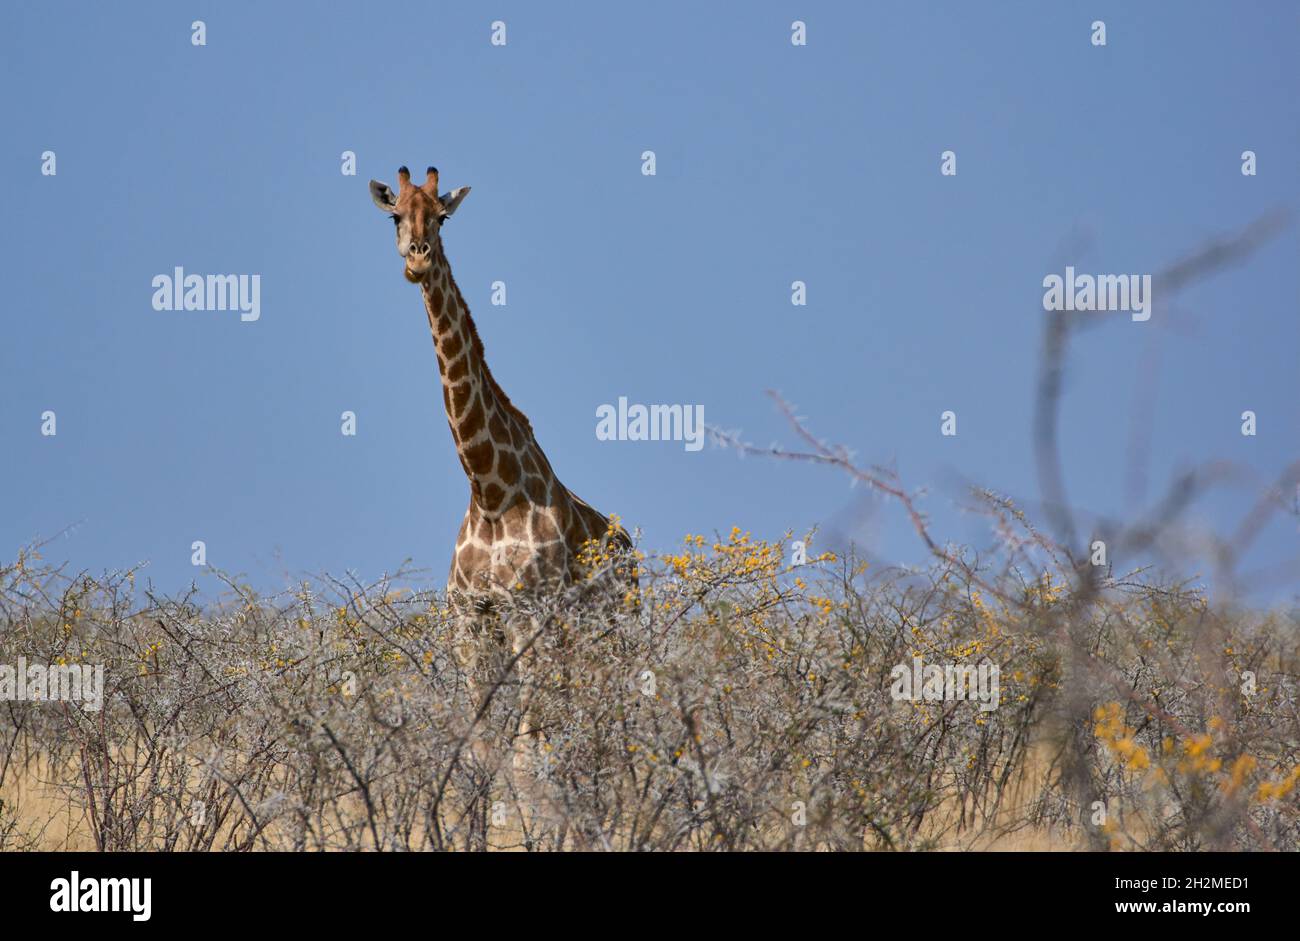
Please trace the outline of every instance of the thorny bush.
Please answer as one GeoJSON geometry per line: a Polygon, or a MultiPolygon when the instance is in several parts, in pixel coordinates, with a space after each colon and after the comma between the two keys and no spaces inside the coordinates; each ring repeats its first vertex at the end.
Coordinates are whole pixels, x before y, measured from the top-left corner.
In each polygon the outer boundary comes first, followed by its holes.
{"type": "MultiPolygon", "coordinates": [[[[136,586],[136,572],[71,577],[30,550],[0,570],[0,663],[103,664],[106,690],[101,712],[77,702],[0,701],[0,849],[87,847],[109,850],[726,849],[917,849],[1016,845],[1017,833],[1054,846],[1129,849],[1300,849],[1300,719],[1297,715],[1298,625],[1293,615],[1212,608],[1194,588],[1109,573],[1084,594],[1050,556],[1031,557],[1026,540],[1004,558],[952,556],[925,570],[885,569],[811,550],[796,566],[790,536],[767,543],[737,529],[720,537],[688,536],[678,552],[640,558],[640,588],[628,597],[599,577],[552,597],[517,597],[484,614],[459,614],[436,592],[412,589],[406,572],[369,584],[324,577],[269,597],[217,572],[218,597],[164,597],[136,586]],[[893,668],[910,670],[914,658],[937,665],[996,664],[1001,679],[996,709],[966,700],[895,699],[893,668]]],[[[592,558],[594,576],[614,561],[592,558]]]]}

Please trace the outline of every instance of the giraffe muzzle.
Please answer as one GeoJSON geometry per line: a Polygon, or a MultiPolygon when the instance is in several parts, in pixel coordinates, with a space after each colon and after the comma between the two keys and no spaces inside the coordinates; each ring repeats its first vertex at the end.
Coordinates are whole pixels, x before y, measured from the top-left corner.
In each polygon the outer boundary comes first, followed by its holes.
{"type": "Polygon", "coordinates": [[[426,241],[418,245],[412,244],[407,252],[406,259],[405,275],[408,281],[415,283],[421,281],[431,268],[431,245],[426,241]]]}

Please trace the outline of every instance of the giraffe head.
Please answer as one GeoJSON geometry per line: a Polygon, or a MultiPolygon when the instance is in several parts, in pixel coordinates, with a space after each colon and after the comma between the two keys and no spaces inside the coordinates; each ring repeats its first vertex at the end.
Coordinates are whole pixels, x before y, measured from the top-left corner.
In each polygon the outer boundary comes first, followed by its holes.
{"type": "Polygon", "coordinates": [[[452,215],[470,189],[467,185],[440,196],[438,192],[438,171],[434,166],[427,169],[425,182],[418,186],[412,184],[409,170],[404,166],[398,170],[399,187],[396,195],[387,185],[375,180],[369,182],[370,193],[376,205],[395,221],[397,250],[405,262],[405,277],[414,284],[422,281],[429,271],[440,244],[440,229],[443,222],[452,215]]]}

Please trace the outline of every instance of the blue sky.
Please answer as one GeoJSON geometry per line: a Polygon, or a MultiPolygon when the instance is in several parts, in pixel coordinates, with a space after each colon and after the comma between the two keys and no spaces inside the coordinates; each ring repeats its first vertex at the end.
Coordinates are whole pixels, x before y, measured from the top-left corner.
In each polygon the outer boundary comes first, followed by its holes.
{"type": "MultiPolygon", "coordinates": [[[[269,587],[317,570],[375,575],[410,558],[440,584],[468,495],[444,420],[433,352],[417,289],[403,280],[388,221],[370,204],[366,181],[437,164],[445,187],[474,187],[445,232],[445,246],[500,383],[527,414],[561,479],[595,506],[643,529],[647,548],[673,548],[685,534],[741,526],[767,538],[817,525],[886,559],[919,562],[923,554],[897,506],[868,500],[834,472],[661,443],[597,441],[595,408],[618,401],[703,404],[705,419],[761,444],[792,439],[762,390],[779,388],[823,436],[854,448],[863,463],[894,463],[908,485],[930,487],[924,502],[939,537],[987,544],[987,528],[955,507],[966,479],[1036,504],[1030,441],[1031,396],[1043,321],[1041,279],[1069,262],[1089,273],[1153,273],[1178,256],[1279,206],[1297,208],[1296,54],[1300,14],[1291,3],[805,3],[427,4],[396,14],[370,6],[243,3],[22,5],[7,12],[0,50],[4,87],[5,342],[0,347],[1,553],[64,531],[46,554],[95,571],[148,561],[147,577],[169,591],[202,577],[190,564],[191,541],[205,540],[210,562],[269,587]],[[261,317],[153,310],[151,279],[179,265],[189,272],[261,274],[261,317]],[[957,152],[958,176],[939,175],[941,151],[957,152]],[[357,412],[358,436],[339,435],[341,411],[357,412]],[[957,412],[958,436],[941,437],[939,414],[957,412]],[[1089,44],[1092,20],[1107,22],[1107,47],[1089,44]],[[808,283],[807,307],[789,304],[794,279],[808,283]],[[56,411],[58,436],[40,436],[40,414],[56,411]],[[789,43],[794,19],[807,21],[808,46],[789,43]],[[1239,173],[1244,149],[1257,151],[1258,176],[1239,173]],[[508,306],[489,305],[494,280],[507,282],[508,306]],[[507,46],[488,43],[495,19],[507,22],[507,46]],[[207,46],[190,45],[194,19],[206,21],[207,46]],[[342,151],[357,153],[357,176],[340,174],[342,151]],[[642,151],[656,151],[657,176],[641,175],[642,151]],[[57,176],[40,174],[43,151],[57,153],[57,176]],[[1082,232],[1091,248],[1064,250],[1082,232]]],[[[1242,265],[1193,286],[1143,324],[1121,321],[1083,335],[1071,352],[1062,430],[1068,487],[1079,507],[1127,519],[1124,455],[1134,408],[1153,410],[1152,491],[1175,470],[1217,457],[1242,463],[1256,484],[1273,479],[1300,452],[1298,238],[1294,223],[1242,265]],[[1139,381],[1150,343],[1162,352],[1153,383],[1139,381]],[[1239,434],[1244,409],[1258,412],[1258,436],[1239,434]]],[[[1295,517],[1272,523],[1246,562],[1273,565],[1300,553],[1295,517]]],[[[1255,495],[1248,488],[1215,495],[1192,517],[1217,530],[1231,527],[1255,495]]],[[[1292,598],[1295,582],[1264,593],[1292,598]]]]}

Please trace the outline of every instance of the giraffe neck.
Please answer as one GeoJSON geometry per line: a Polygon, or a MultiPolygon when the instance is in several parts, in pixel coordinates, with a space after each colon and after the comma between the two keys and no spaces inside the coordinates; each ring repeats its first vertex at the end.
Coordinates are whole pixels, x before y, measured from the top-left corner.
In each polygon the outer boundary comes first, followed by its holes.
{"type": "Polygon", "coordinates": [[[459,457],[470,484],[472,505],[490,518],[510,507],[523,495],[536,504],[555,500],[558,482],[535,439],[528,418],[513,405],[492,376],[485,359],[483,347],[469,311],[454,280],[447,260],[440,245],[429,274],[420,285],[436,350],[448,422],[459,457]]]}

